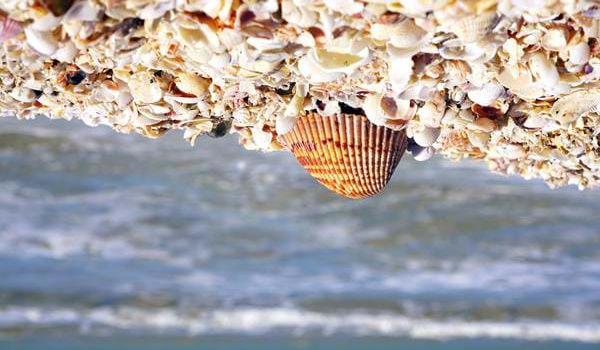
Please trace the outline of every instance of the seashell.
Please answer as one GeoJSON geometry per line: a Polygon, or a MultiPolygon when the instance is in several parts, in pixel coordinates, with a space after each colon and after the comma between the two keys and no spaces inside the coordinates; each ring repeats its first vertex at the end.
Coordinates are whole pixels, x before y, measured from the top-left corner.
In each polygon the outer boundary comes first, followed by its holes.
{"type": "Polygon", "coordinates": [[[61,16],[65,14],[70,8],[71,7],[75,0],[40,0],[41,4],[55,16],[61,16]]]}
{"type": "Polygon", "coordinates": [[[364,6],[361,2],[359,2],[352,0],[324,0],[325,5],[331,9],[343,13],[347,15],[353,15],[359,13],[363,10],[364,6]]]}
{"type": "Polygon", "coordinates": [[[4,14],[0,10],[0,44],[7,40],[11,39],[17,35],[22,31],[22,27],[21,23],[14,20],[10,18],[4,14]]]}
{"type": "Polygon", "coordinates": [[[590,49],[587,43],[582,42],[574,46],[569,49],[569,62],[575,65],[582,65],[588,62],[590,58],[590,53],[591,55],[590,49]]]}
{"type": "Polygon", "coordinates": [[[174,102],[182,104],[197,104],[199,100],[197,97],[180,96],[169,94],[165,94],[164,99],[168,102],[174,102]]]}
{"type": "Polygon", "coordinates": [[[466,133],[470,143],[474,146],[480,149],[484,149],[486,148],[488,144],[490,139],[490,135],[485,132],[481,132],[469,130],[466,133]]]}
{"type": "Polygon", "coordinates": [[[531,73],[528,69],[518,66],[518,70],[514,73],[509,69],[505,69],[497,76],[497,80],[514,94],[523,99],[528,100],[536,99],[544,94],[544,90],[541,85],[534,83],[531,73]]]}
{"type": "Polygon", "coordinates": [[[409,147],[409,150],[415,160],[421,162],[426,161],[432,158],[435,154],[435,149],[432,147],[423,147],[415,143],[411,143],[409,147]]]}
{"type": "Polygon", "coordinates": [[[489,106],[493,104],[504,92],[504,88],[497,84],[491,83],[487,83],[481,87],[470,90],[467,94],[469,98],[474,102],[480,105],[485,106],[489,106]]]}
{"type": "Polygon", "coordinates": [[[529,64],[532,74],[537,78],[544,87],[551,87],[556,85],[560,82],[560,77],[557,69],[554,63],[544,54],[540,52],[537,52],[530,57],[529,64]]]}
{"type": "Polygon", "coordinates": [[[532,115],[527,118],[527,119],[523,124],[524,128],[535,129],[540,129],[545,127],[552,121],[548,119],[540,116],[532,115]]]}
{"type": "Polygon", "coordinates": [[[310,50],[308,54],[301,58],[298,63],[298,68],[301,74],[307,78],[310,82],[315,83],[329,82],[339,79],[345,74],[350,74],[359,67],[367,63],[369,59],[369,48],[365,47],[354,52],[337,52],[314,48],[310,50]]]}
{"type": "Polygon", "coordinates": [[[390,44],[398,48],[412,48],[420,44],[427,33],[424,29],[415,24],[414,20],[410,19],[406,19],[398,23],[389,25],[377,24],[371,29],[375,39],[380,40],[389,40],[390,44]]]}
{"type": "Polygon", "coordinates": [[[131,94],[136,102],[147,103],[153,103],[157,102],[161,100],[163,95],[163,91],[162,90],[156,81],[156,79],[152,73],[146,71],[142,71],[134,74],[129,78],[128,84],[131,94]]]}
{"type": "Polygon", "coordinates": [[[33,23],[29,26],[33,29],[39,31],[50,31],[54,29],[59,25],[60,25],[61,17],[55,17],[52,13],[48,12],[43,16],[35,19],[33,23]]]}
{"type": "Polygon", "coordinates": [[[51,57],[61,62],[72,63],[79,52],[79,51],[73,42],[69,41],[62,47],[56,50],[51,57]]]}
{"type": "MultiPolygon", "coordinates": [[[[278,135],[282,135],[292,130],[295,124],[296,120],[302,112],[304,108],[304,103],[307,92],[307,88],[301,84],[297,84],[296,86],[294,95],[286,107],[284,113],[276,118],[276,132],[278,135]]],[[[336,103],[336,105],[340,105],[336,103]]]]}
{"type": "Polygon", "coordinates": [[[370,94],[364,100],[362,107],[369,121],[375,125],[382,126],[397,130],[404,128],[405,124],[414,117],[417,111],[417,105],[410,100],[406,100],[394,99],[390,97],[385,97],[380,95],[370,94]]]}
{"type": "Polygon", "coordinates": [[[252,137],[255,145],[260,149],[269,149],[273,139],[273,134],[266,130],[263,123],[258,123],[251,129],[252,137]]]}
{"type": "Polygon", "coordinates": [[[399,93],[403,92],[407,87],[413,73],[413,68],[414,62],[410,57],[405,59],[398,59],[392,60],[389,70],[389,80],[395,93],[399,93]]]}
{"type": "Polygon", "coordinates": [[[449,30],[457,36],[462,41],[468,43],[476,42],[485,37],[491,32],[497,22],[498,18],[495,12],[488,12],[488,13],[472,16],[468,16],[454,22],[449,25],[449,30]]]}
{"type": "Polygon", "coordinates": [[[485,49],[476,43],[468,43],[464,46],[456,45],[454,41],[450,41],[445,43],[440,49],[440,55],[444,58],[450,60],[455,60],[474,61],[480,58],[486,54],[485,49]]]}
{"type": "Polygon", "coordinates": [[[208,92],[208,88],[210,85],[210,80],[201,77],[195,74],[191,73],[182,72],[177,74],[177,78],[176,83],[177,88],[186,93],[194,95],[199,97],[204,96],[208,92]]]}
{"type": "Polygon", "coordinates": [[[20,87],[13,89],[9,94],[11,97],[20,102],[25,103],[29,103],[34,102],[37,98],[37,97],[33,90],[25,87],[20,87]]]}
{"type": "Polygon", "coordinates": [[[490,133],[496,129],[496,123],[492,120],[488,118],[482,117],[476,119],[473,123],[469,124],[469,126],[472,130],[479,131],[486,133],[490,133]]]}
{"type": "Polygon", "coordinates": [[[558,99],[553,105],[550,111],[552,117],[563,124],[568,124],[573,122],[583,115],[592,112],[597,112],[600,105],[600,90],[581,90],[558,99]]]}
{"type": "Polygon", "coordinates": [[[58,42],[52,33],[53,32],[45,32],[37,31],[29,27],[24,29],[28,45],[34,50],[43,55],[49,56],[53,54],[58,48],[58,42]]]}
{"type": "Polygon", "coordinates": [[[159,18],[163,16],[166,12],[171,10],[175,8],[175,2],[170,0],[162,2],[153,4],[153,3],[149,4],[142,9],[138,13],[138,17],[144,20],[151,20],[159,18]]]}
{"type": "Polygon", "coordinates": [[[567,46],[567,41],[566,34],[564,30],[559,28],[554,28],[549,30],[545,33],[541,39],[541,44],[544,49],[551,51],[559,51],[563,49],[567,46]]]}
{"type": "Polygon", "coordinates": [[[404,131],[396,131],[371,123],[365,116],[350,114],[342,114],[324,117],[314,112],[300,118],[291,132],[281,136],[282,143],[292,152],[300,164],[320,183],[329,189],[343,196],[354,199],[366,198],[381,192],[390,179],[407,146],[407,139],[404,131]]]}
{"type": "Polygon", "coordinates": [[[275,121],[275,128],[276,132],[278,135],[282,135],[287,133],[293,129],[298,118],[298,116],[289,116],[284,114],[277,117],[275,121]]]}
{"type": "Polygon", "coordinates": [[[396,0],[394,1],[386,1],[386,6],[389,11],[394,12],[399,12],[408,14],[412,16],[425,16],[426,13],[433,10],[435,1],[431,0],[396,0]]]}
{"type": "Polygon", "coordinates": [[[428,147],[433,145],[439,137],[441,132],[441,128],[435,128],[424,126],[422,126],[414,132],[413,136],[413,140],[419,145],[423,147],[428,147]]]}
{"type": "Polygon", "coordinates": [[[420,122],[429,127],[439,127],[446,111],[446,102],[443,100],[434,102],[428,101],[418,110],[418,114],[420,122]]]}
{"type": "Polygon", "coordinates": [[[317,21],[318,16],[316,12],[309,9],[303,6],[296,6],[292,0],[283,0],[281,3],[281,8],[282,18],[286,20],[288,23],[296,25],[303,28],[307,28],[315,25],[317,21]]]}
{"type": "Polygon", "coordinates": [[[68,11],[65,15],[63,19],[65,21],[96,21],[99,17],[100,13],[102,12],[100,7],[94,3],[89,0],[84,0],[76,3],[70,7],[68,11]]]}

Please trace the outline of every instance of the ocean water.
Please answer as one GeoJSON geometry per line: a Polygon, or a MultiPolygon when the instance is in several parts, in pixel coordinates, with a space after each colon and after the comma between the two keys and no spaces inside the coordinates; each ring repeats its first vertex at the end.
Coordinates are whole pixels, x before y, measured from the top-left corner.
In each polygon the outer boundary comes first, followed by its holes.
{"type": "Polygon", "coordinates": [[[363,201],[342,200],[319,186],[284,152],[266,154],[242,150],[234,136],[203,140],[191,148],[177,132],[157,140],[118,134],[104,127],[89,128],[80,123],[48,120],[20,121],[3,117],[0,121],[0,349],[407,349],[600,349],[600,192],[570,189],[550,190],[542,182],[490,174],[482,164],[466,161],[457,163],[436,159],[420,164],[405,157],[384,195],[363,201]]]}

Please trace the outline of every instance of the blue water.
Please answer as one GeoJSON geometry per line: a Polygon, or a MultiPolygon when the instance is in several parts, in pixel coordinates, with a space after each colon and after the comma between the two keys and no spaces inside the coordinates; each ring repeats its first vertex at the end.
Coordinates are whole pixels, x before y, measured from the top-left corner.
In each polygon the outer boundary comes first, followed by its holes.
{"type": "Polygon", "coordinates": [[[132,349],[171,344],[171,348],[266,348],[265,341],[275,348],[347,349],[351,347],[388,349],[402,343],[405,349],[452,349],[467,346],[480,349],[553,348],[600,348],[600,193],[569,188],[551,191],[542,183],[489,174],[484,165],[466,161],[457,163],[436,159],[422,164],[405,157],[385,194],[360,202],[339,198],[317,185],[285,151],[267,154],[242,150],[234,136],[217,139],[203,139],[192,149],[176,132],[157,140],[118,134],[106,128],[89,128],[77,122],[40,120],[20,122],[6,117],[0,123],[0,348],[22,349],[85,348],[109,349],[119,342],[132,349]]]}

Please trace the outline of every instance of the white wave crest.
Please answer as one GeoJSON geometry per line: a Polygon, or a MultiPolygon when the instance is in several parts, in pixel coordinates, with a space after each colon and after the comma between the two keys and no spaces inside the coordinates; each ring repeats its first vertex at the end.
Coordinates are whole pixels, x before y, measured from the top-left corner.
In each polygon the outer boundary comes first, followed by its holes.
{"type": "Polygon", "coordinates": [[[387,314],[374,314],[355,312],[347,314],[329,314],[290,308],[258,308],[230,309],[193,312],[166,308],[160,309],[145,309],[128,307],[114,308],[103,307],[86,310],[66,309],[44,309],[28,307],[8,307],[0,310],[0,330],[15,327],[25,327],[44,326],[44,328],[60,326],[70,326],[77,327],[83,331],[93,331],[95,326],[108,327],[124,331],[133,330],[143,330],[162,333],[177,332],[185,332],[191,335],[222,334],[264,334],[276,331],[279,333],[284,332],[292,336],[301,336],[308,333],[316,333],[324,335],[346,334],[356,336],[385,336],[429,339],[474,338],[496,338],[534,340],[555,340],[600,343],[600,323],[578,324],[558,322],[527,321],[505,322],[490,322],[450,320],[412,319],[401,315],[387,314]]]}

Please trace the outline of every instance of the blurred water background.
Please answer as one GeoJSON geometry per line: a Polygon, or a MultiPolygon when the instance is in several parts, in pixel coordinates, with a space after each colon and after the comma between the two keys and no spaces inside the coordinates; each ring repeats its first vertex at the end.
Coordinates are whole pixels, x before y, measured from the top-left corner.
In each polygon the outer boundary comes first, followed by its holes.
{"type": "Polygon", "coordinates": [[[0,119],[0,348],[5,349],[559,349],[600,349],[600,193],[569,188],[553,191],[540,182],[490,175],[484,165],[468,161],[457,163],[437,159],[421,164],[405,158],[384,194],[362,202],[340,199],[318,185],[284,152],[266,154],[242,150],[233,135],[217,140],[204,138],[192,149],[177,132],[155,141],[132,135],[119,135],[105,127],[89,128],[79,123],[47,120],[21,121],[5,118],[0,119]]]}

